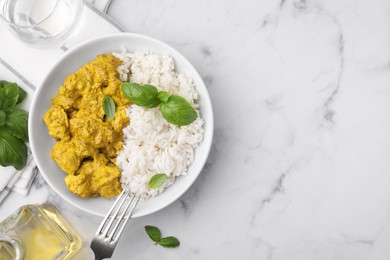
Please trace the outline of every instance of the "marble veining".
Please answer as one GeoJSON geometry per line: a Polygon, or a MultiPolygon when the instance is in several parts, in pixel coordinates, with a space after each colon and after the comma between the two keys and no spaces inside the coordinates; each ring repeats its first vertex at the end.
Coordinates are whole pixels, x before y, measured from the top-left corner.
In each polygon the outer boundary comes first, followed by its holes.
{"type": "MultiPolygon", "coordinates": [[[[186,259],[349,260],[385,260],[390,259],[390,135],[390,2],[385,0],[343,0],[337,1],[315,0],[264,0],[224,1],[192,0],[184,1],[164,0],[137,1],[114,0],[108,14],[129,31],[155,37],[169,44],[187,57],[199,72],[207,85],[214,106],[215,130],[212,149],[201,175],[183,196],[167,208],[148,216],[132,220],[117,247],[113,259],[186,259]],[[164,234],[178,237],[182,245],[175,250],[157,247],[145,234],[144,225],[157,225],[164,234]]],[[[8,214],[18,205],[48,201],[56,205],[82,236],[86,246],[76,259],[93,259],[88,245],[101,219],[78,210],[55,194],[39,175],[27,199],[13,194],[0,209],[1,216],[8,214]]]]}

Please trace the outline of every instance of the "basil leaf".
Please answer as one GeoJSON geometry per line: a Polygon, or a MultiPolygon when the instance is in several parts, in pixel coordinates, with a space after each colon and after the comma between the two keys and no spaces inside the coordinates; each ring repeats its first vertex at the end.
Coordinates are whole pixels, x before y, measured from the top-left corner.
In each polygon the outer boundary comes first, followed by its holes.
{"type": "Polygon", "coordinates": [[[159,229],[157,227],[153,226],[145,226],[145,230],[148,235],[150,238],[152,240],[157,243],[160,241],[161,237],[161,233],[159,229]]]}
{"type": "Polygon", "coordinates": [[[168,177],[167,175],[163,173],[158,173],[160,174],[155,174],[150,180],[148,184],[148,187],[151,189],[155,189],[159,187],[166,182],[166,181],[168,177]]]}
{"type": "Polygon", "coordinates": [[[163,247],[168,248],[174,248],[179,246],[180,245],[180,241],[176,238],[172,236],[168,236],[170,237],[165,237],[161,239],[158,243],[163,247]]]}
{"type": "Polygon", "coordinates": [[[156,107],[160,104],[160,100],[158,97],[158,92],[157,88],[151,85],[144,85],[142,86],[136,83],[123,83],[121,88],[123,93],[126,97],[129,100],[135,104],[139,106],[150,108],[156,107]]]}
{"type": "Polygon", "coordinates": [[[3,126],[5,124],[6,120],[6,113],[4,111],[0,110],[0,126],[3,126]]]}
{"type": "Polygon", "coordinates": [[[4,129],[0,127],[0,165],[5,167],[8,166],[12,166],[19,170],[23,169],[25,167],[27,160],[27,147],[25,143],[21,140],[10,134],[4,129]]]}
{"type": "Polygon", "coordinates": [[[169,97],[171,96],[168,92],[164,91],[160,91],[158,94],[158,98],[162,101],[161,102],[165,103],[168,102],[169,97]]]}
{"type": "Polygon", "coordinates": [[[19,94],[19,87],[14,83],[9,83],[4,86],[4,87],[0,89],[0,110],[7,111],[12,110],[15,106],[18,100],[19,94]]]}
{"type": "Polygon", "coordinates": [[[12,83],[4,80],[0,80],[0,89],[4,88],[5,86],[9,84],[13,84],[16,85],[19,89],[19,96],[16,104],[18,104],[22,102],[25,98],[27,96],[27,92],[15,83],[12,83]]]}
{"type": "Polygon", "coordinates": [[[171,95],[166,103],[160,103],[160,109],[162,113],[164,118],[170,123],[178,126],[182,126],[190,124],[197,118],[197,114],[194,108],[182,97],[175,95],[171,95]]]}
{"type": "Polygon", "coordinates": [[[18,99],[16,104],[18,104],[22,102],[26,97],[27,96],[27,92],[25,90],[18,86],[19,88],[19,94],[18,99]]]}
{"type": "Polygon", "coordinates": [[[7,112],[7,116],[5,126],[9,131],[7,131],[16,137],[26,142],[28,141],[28,113],[22,109],[16,108],[14,110],[7,112]]]}
{"type": "Polygon", "coordinates": [[[112,120],[114,119],[115,115],[115,111],[116,109],[115,104],[113,100],[110,96],[105,96],[103,99],[102,103],[103,109],[105,113],[106,116],[112,120]]]}
{"type": "Polygon", "coordinates": [[[5,88],[5,85],[9,84],[10,82],[4,80],[0,80],[0,88],[1,90],[4,86],[5,88]]]}

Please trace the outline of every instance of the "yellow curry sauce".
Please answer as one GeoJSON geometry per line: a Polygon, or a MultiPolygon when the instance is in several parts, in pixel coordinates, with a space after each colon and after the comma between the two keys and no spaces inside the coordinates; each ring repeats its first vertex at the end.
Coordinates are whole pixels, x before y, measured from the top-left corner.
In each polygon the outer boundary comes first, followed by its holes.
{"type": "Polygon", "coordinates": [[[121,192],[120,173],[119,169],[115,164],[117,155],[122,149],[123,128],[129,124],[129,119],[126,115],[126,107],[129,106],[129,102],[121,91],[121,82],[118,78],[118,73],[115,69],[122,64],[120,60],[112,55],[99,55],[94,61],[86,64],[77,71],[66,78],[55,97],[51,99],[52,107],[46,112],[44,119],[50,135],[57,140],[51,152],[51,157],[67,175],[65,179],[66,185],[70,191],[79,196],[84,198],[101,196],[108,198],[114,197],[121,192]],[[115,117],[112,121],[105,116],[102,105],[103,96],[111,96],[115,103],[116,107],[115,117]]]}

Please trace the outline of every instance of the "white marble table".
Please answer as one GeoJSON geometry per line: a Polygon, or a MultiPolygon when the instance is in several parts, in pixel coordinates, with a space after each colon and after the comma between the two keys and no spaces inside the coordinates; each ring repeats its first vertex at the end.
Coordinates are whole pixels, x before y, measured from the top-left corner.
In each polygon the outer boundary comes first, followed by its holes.
{"type": "MultiPolygon", "coordinates": [[[[206,83],[214,105],[215,121],[214,144],[206,166],[197,181],[183,197],[169,207],[154,214],[130,221],[112,259],[201,259],[344,260],[373,260],[390,259],[390,4],[388,0],[317,0],[249,0],[243,1],[175,0],[158,0],[140,1],[114,0],[108,13],[129,31],[148,35],[167,42],[187,57],[199,71],[206,83]],[[165,235],[173,235],[180,239],[182,245],[176,249],[165,249],[154,245],[144,232],[144,225],[157,225],[165,235]]],[[[2,207],[2,214],[10,213],[22,204],[48,201],[54,203],[82,236],[86,247],[75,259],[93,259],[89,243],[101,219],[80,211],[57,196],[39,176],[28,198],[12,194],[2,207]]]]}

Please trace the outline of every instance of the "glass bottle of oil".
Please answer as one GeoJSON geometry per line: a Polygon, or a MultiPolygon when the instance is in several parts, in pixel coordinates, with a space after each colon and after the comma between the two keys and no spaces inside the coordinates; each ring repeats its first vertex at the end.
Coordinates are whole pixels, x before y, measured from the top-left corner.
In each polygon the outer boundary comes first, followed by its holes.
{"type": "Polygon", "coordinates": [[[40,204],[38,205],[27,205],[20,208],[12,214],[0,224],[0,260],[6,260],[10,259],[23,260],[62,259],[68,259],[76,253],[81,248],[82,244],[81,239],[53,206],[49,204],[40,204]]]}

